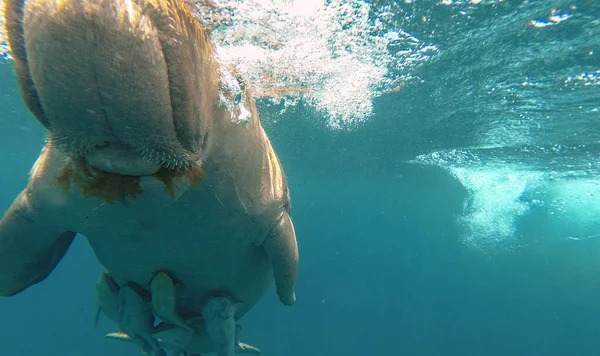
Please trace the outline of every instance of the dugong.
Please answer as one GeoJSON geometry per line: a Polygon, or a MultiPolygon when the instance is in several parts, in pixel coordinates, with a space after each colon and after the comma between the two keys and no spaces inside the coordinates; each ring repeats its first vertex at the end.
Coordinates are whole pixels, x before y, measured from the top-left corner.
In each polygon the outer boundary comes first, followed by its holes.
{"type": "Polygon", "coordinates": [[[230,356],[235,348],[235,322],[248,312],[274,284],[283,305],[294,304],[299,252],[290,212],[290,194],[283,168],[260,122],[250,84],[229,67],[221,64],[209,34],[181,0],[5,0],[6,27],[17,79],[25,105],[48,131],[47,142],[32,169],[28,184],[0,220],[0,296],[12,296],[45,279],[64,256],[77,233],[84,236],[116,286],[137,285],[154,300],[149,305],[158,307],[165,322],[185,328],[184,320],[202,317],[220,356],[230,356]]]}

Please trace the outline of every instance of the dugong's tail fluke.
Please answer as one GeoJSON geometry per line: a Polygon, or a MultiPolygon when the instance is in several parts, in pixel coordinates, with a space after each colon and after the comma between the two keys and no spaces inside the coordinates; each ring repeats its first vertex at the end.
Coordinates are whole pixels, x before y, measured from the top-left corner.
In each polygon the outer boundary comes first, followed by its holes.
{"type": "Polygon", "coordinates": [[[68,231],[60,231],[42,216],[31,204],[29,191],[25,190],[18,197],[0,221],[0,296],[11,296],[17,294],[31,286],[44,280],[53,270],[67,251],[76,233],[68,231]]]}

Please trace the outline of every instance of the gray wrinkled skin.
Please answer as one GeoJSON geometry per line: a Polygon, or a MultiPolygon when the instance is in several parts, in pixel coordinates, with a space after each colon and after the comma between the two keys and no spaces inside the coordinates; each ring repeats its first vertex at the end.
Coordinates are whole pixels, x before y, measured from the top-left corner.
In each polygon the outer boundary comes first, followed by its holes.
{"type": "Polygon", "coordinates": [[[274,281],[281,302],[286,305],[294,304],[298,256],[295,234],[290,215],[290,201],[286,178],[279,161],[260,123],[253,98],[243,84],[244,125],[239,124],[239,109],[219,105],[219,98],[232,94],[224,92],[219,73],[224,71],[215,60],[213,45],[199,23],[178,0],[66,0],[6,0],[5,18],[18,81],[25,104],[50,133],[50,139],[33,168],[29,183],[0,221],[0,296],[14,295],[45,279],[66,252],[77,232],[86,237],[100,262],[119,287],[132,283],[148,291],[150,282],[157,271],[167,271],[177,282],[176,311],[186,319],[201,316],[204,305],[212,298],[226,296],[236,303],[234,319],[238,320],[262,298],[274,281]],[[106,181],[101,195],[85,195],[75,180],[62,187],[57,181],[68,159],[97,169],[134,182],[142,195],[113,202],[103,196],[116,190],[115,179],[106,181]],[[198,185],[187,179],[173,176],[171,189],[155,175],[157,167],[201,167],[205,174],[198,185]]]}

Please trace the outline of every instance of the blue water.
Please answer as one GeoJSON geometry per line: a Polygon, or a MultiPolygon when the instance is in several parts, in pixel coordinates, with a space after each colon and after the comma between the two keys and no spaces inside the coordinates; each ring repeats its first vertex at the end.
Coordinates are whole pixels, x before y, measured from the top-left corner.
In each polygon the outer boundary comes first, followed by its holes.
{"type": "MultiPolygon", "coordinates": [[[[244,341],[260,347],[266,356],[378,355],[594,355],[600,352],[600,87],[600,4],[596,1],[430,1],[399,1],[349,2],[351,10],[338,11],[335,18],[348,25],[333,29],[334,45],[346,49],[319,64],[330,72],[320,72],[304,63],[296,79],[312,91],[291,105],[260,98],[259,108],[264,125],[285,168],[292,195],[292,213],[299,242],[301,261],[296,304],[290,308],[280,305],[273,290],[242,320],[244,341]],[[329,78],[338,78],[340,90],[336,101],[327,97],[329,78]],[[357,36],[365,40],[359,49],[340,45],[349,37],[355,45],[357,36]],[[359,12],[373,21],[362,27],[359,12]],[[335,71],[346,63],[356,70],[335,71]],[[348,33],[358,27],[369,31],[348,33]]],[[[0,355],[122,356],[139,354],[135,347],[102,338],[115,327],[104,319],[94,328],[95,301],[94,288],[100,268],[85,240],[78,240],[48,280],[0,303],[0,355]]],[[[28,173],[43,144],[44,132],[21,103],[10,60],[0,65],[0,162],[0,210],[6,209],[26,183],[28,173]]],[[[273,25],[280,38],[296,37],[273,25]]]]}

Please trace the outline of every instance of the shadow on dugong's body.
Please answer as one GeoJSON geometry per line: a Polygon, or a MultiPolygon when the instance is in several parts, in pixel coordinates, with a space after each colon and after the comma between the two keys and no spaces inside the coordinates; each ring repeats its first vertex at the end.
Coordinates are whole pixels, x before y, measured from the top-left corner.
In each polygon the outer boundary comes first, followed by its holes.
{"type": "Polygon", "coordinates": [[[202,316],[221,356],[230,356],[234,345],[235,322],[259,301],[274,282],[282,304],[293,305],[298,261],[297,243],[290,215],[290,200],[286,178],[279,161],[261,125],[248,85],[217,62],[214,47],[203,27],[179,0],[5,0],[5,19],[17,77],[24,102],[37,119],[49,130],[49,140],[31,171],[29,183],[0,221],[0,296],[11,296],[45,279],[63,257],[77,232],[86,236],[97,257],[118,286],[135,285],[151,296],[154,313],[173,325],[192,328],[183,321],[202,316]]]}

